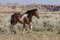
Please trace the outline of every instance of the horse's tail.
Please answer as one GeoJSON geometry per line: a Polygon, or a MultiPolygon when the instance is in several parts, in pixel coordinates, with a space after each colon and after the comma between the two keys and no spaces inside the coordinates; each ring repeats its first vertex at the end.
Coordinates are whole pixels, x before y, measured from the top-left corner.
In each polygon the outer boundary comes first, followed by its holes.
{"type": "Polygon", "coordinates": [[[12,18],[10,21],[10,30],[12,34],[16,34],[15,28],[14,25],[12,18]]]}
{"type": "Polygon", "coordinates": [[[14,14],[13,16],[12,14],[10,22],[12,26],[13,24],[14,26],[14,20],[15,22],[14,18],[14,14]]]}

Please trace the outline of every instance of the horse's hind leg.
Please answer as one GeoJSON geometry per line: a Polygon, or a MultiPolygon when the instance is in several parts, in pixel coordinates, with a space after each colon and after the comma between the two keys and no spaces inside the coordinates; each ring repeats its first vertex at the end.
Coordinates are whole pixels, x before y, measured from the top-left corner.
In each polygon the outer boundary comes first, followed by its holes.
{"type": "Polygon", "coordinates": [[[11,33],[16,34],[15,28],[14,25],[10,25],[10,27],[11,33]]]}
{"type": "Polygon", "coordinates": [[[25,24],[23,24],[23,36],[25,32],[25,24]]]}

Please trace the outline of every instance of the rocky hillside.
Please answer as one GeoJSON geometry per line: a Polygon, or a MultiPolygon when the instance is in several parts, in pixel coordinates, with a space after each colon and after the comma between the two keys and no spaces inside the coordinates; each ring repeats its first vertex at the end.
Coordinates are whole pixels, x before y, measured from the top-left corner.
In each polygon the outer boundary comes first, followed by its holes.
{"type": "Polygon", "coordinates": [[[60,5],[49,5],[37,4],[31,4],[27,5],[15,4],[0,4],[0,12],[8,12],[19,11],[19,12],[25,10],[29,10],[33,8],[38,8],[40,12],[41,11],[43,12],[47,12],[50,11],[48,12],[60,11],[60,5]]]}
{"type": "Polygon", "coordinates": [[[57,6],[53,5],[40,5],[49,11],[60,11],[60,5],[57,6]]]}

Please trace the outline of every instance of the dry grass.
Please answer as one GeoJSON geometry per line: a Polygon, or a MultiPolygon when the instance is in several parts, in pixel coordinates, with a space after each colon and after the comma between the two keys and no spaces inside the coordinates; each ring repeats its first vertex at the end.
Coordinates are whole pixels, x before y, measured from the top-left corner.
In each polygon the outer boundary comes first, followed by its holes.
{"type": "MultiPolygon", "coordinates": [[[[37,31],[32,31],[34,32],[27,34],[26,32],[25,35],[22,35],[22,31],[18,31],[17,29],[17,34],[15,35],[10,33],[9,28],[11,15],[14,13],[0,13],[0,28],[2,28],[2,30],[0,30],[0,40],[59,40],[60,39],[60,35],[58,34],[54,31],[53,32],[49,31],[41,31],[43,32],[37,31]]],[[[32,23],[34,24],[31,24],[35,27],[37,27],[35,30],[37,29],[38,30],[43,30],[44,26],[43,28],[43,22],[44,22],[50,23],[47,25],[51,25],[55,27],[59,26],[58,27],[60,26],[59,24],[60,20],[60,17],[59,19],[60,16],[57,16],[50,14],[40,14],[40,19],[37,19],[33,17],[34,18],[32,23]],[[46,18],[47,15],[49,18],[46,18]],[[49,22],[48,21],[47,19],[49,19],[49,22]],[[56,20],[56,18],[57,18],[57,19],[56,20]],[[53,19],[54,19],[54,20],[53,21],[53,19]],[[53,25],[53,24],[54,24],[55,25],[53,25]],[[40,29],[38,29],[38,28],[39,28],[40,29]]],[[[17,26],[22,27],[20,24],[15,26],[19,27],[17,26]]],[[[47,29],[48,27],[48,26],[46,27],[47,29]]],[[[49,26],[50,27],[52,26],[49,26]]],[[[20,27],[20,29],[21,29],[21,28],[20,27]]]]}
{"type": "Polygon", "coordinates": [[[25,8],[23,5],[17,4],[16,5],[12,4],[2,4],[4,5],[0,4],[0,12],[3,12],[1,13],[0,14],[0,40],[60,40],[60,35],[56,33],[60,30],[60,12],[46,12],[49,11],[45,8],[41,6],[43,5],[39,6],[40,8],[38,12],[40,13],[40,19],[36,19],[34,16],[33,18],[32,22],[33,20],[32,25],[34,26],[34,30],[36,30],[31,33],[27,34],[27,30],[23,36],[22,33],[21,29],[23,29],[21,27],[23,26],[19,24],[15,26],[19,27],[20,30],[17,30],[16,28],[17,34],[13,35],[15,34],[11,34],[9,28],[10,30],[9,25],[10,27],[10,23],[11,15],[14,14],[12,13],[17,11],[21,12],[25,12],[29,9],[30,11],[30,9],[34,8],[35,5],[34,4],[32,5],[27,5],[25,8]],[[54,29],[52,30],[54,31],[48,31],[46,30],[50,28],[54,29]],[[16,7],[14,10],[13,7],[16,6],[16,7]],[[31,7],[32,7],[33,8],[31,8],[31,7]],[[43,13],[43,11],[44,11],[44,12],[43,13]],[[49,22],[48,23],[48,21],[49,21],[49,22]],[[44,28],[44,26],[45,26],[45,27],[44,28]]]}
{"type": "Polygon", "coordinates": [[[19,33],[18,31],[16,35],[7,33],[3,34],[0,34],[0,40],[59,40],[60,39],[60,35],[56,34],[53,32],[48,32],[50,33],[46,32],[40,32],[32,31],[34,32],[27,34],[26,32],[23,36],[22,33],[22,31],[19,31],[19,33]]]}

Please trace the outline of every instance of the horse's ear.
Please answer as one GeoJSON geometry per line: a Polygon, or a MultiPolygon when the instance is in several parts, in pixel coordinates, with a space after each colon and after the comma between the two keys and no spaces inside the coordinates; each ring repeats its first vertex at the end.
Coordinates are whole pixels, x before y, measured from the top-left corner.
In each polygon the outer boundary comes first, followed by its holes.
{"type": "Polygon", "coordinates": [[[36,11],[37,11],[37,9],[33,9],[36,11]]]}

